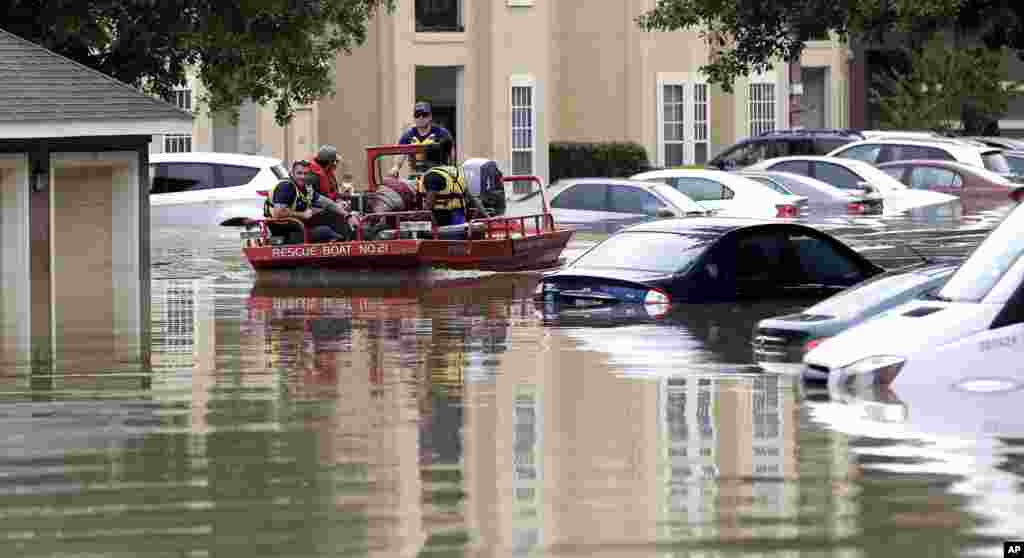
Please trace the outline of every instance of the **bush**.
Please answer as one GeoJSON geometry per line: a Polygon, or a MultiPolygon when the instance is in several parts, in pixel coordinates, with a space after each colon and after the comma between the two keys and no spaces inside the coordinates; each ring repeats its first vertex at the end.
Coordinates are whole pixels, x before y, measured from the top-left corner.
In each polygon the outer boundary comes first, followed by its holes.
{"type": "Polygon", "coordinates": [[[554,142],[549,145],[550,180],[552,183],[563,178],[592,177],[627,177],[651,168],[645,148],[634,142],[554,142]]]}

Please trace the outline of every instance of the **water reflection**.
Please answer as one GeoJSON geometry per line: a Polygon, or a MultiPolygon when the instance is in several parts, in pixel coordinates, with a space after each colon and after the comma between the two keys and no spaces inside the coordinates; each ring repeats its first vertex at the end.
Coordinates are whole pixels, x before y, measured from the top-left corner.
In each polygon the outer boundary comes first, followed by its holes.
{"type": "MultiPolygon", "coordinates": [[[[943,448],[921,459],[921,432],[938,427],[924,422],[901,439],[894,427],[956,406],[917,397],[899,392],[900,405],[881,401],[872,430],[858,432],[827,412],[861,404],[808,396],[794,378],[761,374],[750,363],[749,333],[759,317],[786,312],[803,301],[681,307],[658,319],[546,316],[530,299],[538,276],[438,272],[349,276],[314,272],[255,276],[238,254],[236,233],[216,232],[197,244],[176,231],[163,246],[157,231],[152,296],[152,367],[99,368],[75,362],[74,355],[42,373],[29,367],[7,368],[0,375],[0,411],[6,431],[0,450],[0,545],[10,556],[503,556],[610,556],[823,555],[959,555],[961,551],[1019,529],[1020,432],[1012,415],[985,418],[1009,422],[986,435],[993,445],[957,462],[957,450],[943,448]],[[934,466],[942,460],[960,463],[958,470],[934,466]]],[[[924,250],[967,249],[983,229],[908,223],[836,223],[837,234],[860,248],[900,259],[899,242],[924,250]]]]}
{"type": "Polygon", "coordinates": [[[864,471],[866,483],[893,486],[910,483],[929,487],[930,497],[919,505],[905,505],[888,511],[888,520],[896,525],[935,531],[935,537],[930,544],[941,554],[1002,555],[1001,541],[1014,538],[1024,527],[1024,502],[1021,498],[1022,471],[1016,465],[1024,455],[1019,442],[1024,432],[1024,422],[1013,408],[1020,405],[1019,394],[966,394],[947,385],[938,384],[929,389],[909,389],[898,392],[887,387],[875,387],[857,392],[833,390],[826,401],[814,405],[814,417],[831,428],[852,436],[851,451],[864,471]],[[955,419],[951,419],[951,409],[955,409],[955,419]]]}

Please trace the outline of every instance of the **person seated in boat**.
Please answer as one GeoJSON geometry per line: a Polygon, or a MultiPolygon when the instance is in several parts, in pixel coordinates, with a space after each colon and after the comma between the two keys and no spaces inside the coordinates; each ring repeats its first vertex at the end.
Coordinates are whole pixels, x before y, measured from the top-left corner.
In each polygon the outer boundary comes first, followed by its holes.
{"type": "Polygon", "coordinates": [[[442,165],[430,168],[422,177],[418,183],[418,191],[424,195],[424,209],[432,211],[435,223],[439,226],[457,225],[466,223],[466,211],[467,205],[471,205],[484,216],[489,216],[489,212],[485,209],[478,199],[467,190],[464,175],[460,167],[456,165],[442,165]]]}
{"type": "MultiPolygon", "coordinates": [[[[280,181],[265,202],[264,207],[265,218],[280,219],[294,218],[301,220],[309,230],[310,239],[314,242],[344,241],[352,238],[351,227],[349,221],[353,215],[348,210],[347,204],[335,202],[318,191],[316,176],[309,173],[309,163],[305,161],[298,161],[293,164],[291,177],[280,181]]],[[[273,236],[284,236],[289,243],[303,243],[302,229],[282,223],[270,223],[270,229],[273,236]]]]}
{"type": "Polygon", "coordinates": [[[308,162],[308,175],[317,177],[318,181],[318,189],[321,194],[326,196],[333,201],[339,201],[340,190],[337,175],[337,170],[340,164],[337,150],[335,146],[327,144],[320,147],[317,152],[312,161],[308,162]]]}

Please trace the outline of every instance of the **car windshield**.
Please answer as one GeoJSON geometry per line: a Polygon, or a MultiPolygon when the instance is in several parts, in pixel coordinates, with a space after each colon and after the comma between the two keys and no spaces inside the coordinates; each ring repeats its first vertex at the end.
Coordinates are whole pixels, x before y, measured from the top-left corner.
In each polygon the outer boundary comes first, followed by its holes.
{"type": "Polygon", "coordinates": [[[652,188],[661,196],[686,213],[705,213],[707,209],[691,199],[691,198],[668,185],[657,183],[652,188]]]}
{"type": "Polygon", "coordinates": [[[888,299],[893,299],[933,279],[935,274],[896,271],[882,274],[865,281],[805,310],[805,314],[824,315],[842,318],[850,318],[870,308],[883,303],[888,299]]]}
{"type": "Polygon", "coordinates": [[[939,293],[939,299],[961,302],[980,302],[992,289],[1024,252],[1024,243],[1019,242],[1024,234],[1024,213],[1019,206],[982,242],[939,293]]]}
{"type": "Polygon", "coordinates": [[[573,267],[628,269],[638,271],[672,273],[682,270],[692,263],[703,251],[710,242],[709,236],[694,237],[673,233],[647,232],[623,232],[609,238],[583,255],[573,263],[573,267]]]}
{"type": "Polygon", "coordinates": [[[986,152],[981,155],[984,166],[986,169],[999,174],[1008,174],[1012,172],[1008,162],[1001,151],[989,151],[991,152],[986,152]]]}

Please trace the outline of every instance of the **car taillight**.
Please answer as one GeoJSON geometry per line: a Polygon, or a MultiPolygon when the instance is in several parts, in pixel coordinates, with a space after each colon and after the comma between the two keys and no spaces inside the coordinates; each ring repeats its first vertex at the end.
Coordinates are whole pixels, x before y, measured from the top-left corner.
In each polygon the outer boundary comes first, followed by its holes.
{"type": "Polygon", "coordinates": [[[670,298],[668,294],[659,289],[652,289],[647,291],[644,301],[644,305],[666,305],[670,303],[670,298]]]}
{"type": "Polygon", "coordinates": [[[809,352],[823,342],[829,338],[827,337],[822,337],[820,338],[812,339],[805,344],[804,349],[805,353],[809,352]]]}
{"type": "Polygon", "coordinates": [[[793,205],[784,204],[782,205],[777,205],[777,217],[784,218],[788,218],[797,217],[799,214],[799,209],[793,205]]]}
{"type": "Polygon", "coordinates": [[[866,209],[865,205],[860,202],[850,202],[847,207],[849,214],[861,214],[865,213],[866,209]]]}
{"type": "Polygon", "coordinates": [[[1010,198],[1016,203],[1021,203],[1022,199],[1024,199],[1024,187],[1020,187],[1010,192],[1010,198]]]}
{"type": "Polygon", "coordinates": [[[265,197],[269,197],[269,191],[261,190],[256,193],[260,196],[265,197]]]}

